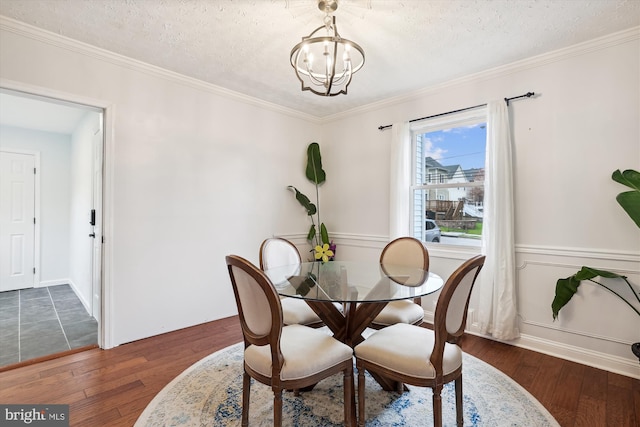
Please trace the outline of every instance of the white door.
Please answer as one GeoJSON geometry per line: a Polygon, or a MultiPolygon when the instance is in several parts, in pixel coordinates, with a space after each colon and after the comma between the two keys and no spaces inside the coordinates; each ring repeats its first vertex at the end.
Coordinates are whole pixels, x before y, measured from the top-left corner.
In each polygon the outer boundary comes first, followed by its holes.
{"type": "Polygon", "coordinates": [[[28,154],[0,151],[0,291],[6,291],[33,287],[35,274],[34,269],[35,209],[35,155],[28,154]]]}
{"type": "Polygon", "coordinates": [[[92,232],[90,236],[92,237],[92,255],[91,259],[92,279],[92,295],[91,308],[93,317],[100,322],[101,297],[102,255],[102,185],[103,143],[102,120],[102,115],[101,113],[99,129],[93,138],[93,172],[92,183],[93,187],[92,198],[92,203],[93,207],[91,217],[92,232]]]}

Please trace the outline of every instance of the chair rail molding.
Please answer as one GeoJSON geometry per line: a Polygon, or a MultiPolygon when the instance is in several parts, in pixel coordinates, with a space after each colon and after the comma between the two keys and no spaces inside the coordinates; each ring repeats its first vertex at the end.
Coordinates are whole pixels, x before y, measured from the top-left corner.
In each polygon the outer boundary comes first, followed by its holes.
{"type": "Polygon", "coordinates": [[[515,249],[517,254],[526,254],[545,255],[557,257],[565,257],[608,260],[625,261],[640,263],[640,253],[629,251],[619,251],[611,249],[576,248],[572,247],[545,246],[523,245],[516,245],[515,249]]]}

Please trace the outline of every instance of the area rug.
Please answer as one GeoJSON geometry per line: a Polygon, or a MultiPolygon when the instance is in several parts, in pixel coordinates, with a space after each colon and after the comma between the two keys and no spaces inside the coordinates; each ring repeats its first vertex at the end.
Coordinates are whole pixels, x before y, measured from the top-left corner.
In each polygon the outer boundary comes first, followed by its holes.
{"type": "MultiPolygon", "coordinates": [[[[135,427],[184,426],[241,426],[243,344],[239,343],[219,351],[192,365],[165,387],[150,403],[136,422],[135,427]]],[[[501,372],[475,357],[463,354],[463,386],[464,426],[524,426],[529,427],[560,426],[539,402],[518,384],[501,372]]],[[[420,427],[433,425],[432,406],[432,393],[430,389],[408,386],[409,391],[401,394],[382,390],[372,377],[367,376],[366,389],[367,413],[366,426],[393,426],[420,427]]],[[[343,426],[343,397],[342,376],[338,374],[317,384],[311,392],[301,392],[297,398],[292,392],[283,392],[283,426],[343,426]]],[[[252,380],[249,426],[273,426],[273,393],[270,388],[252,380]]],[[[445,385],[442,395],[443,409],[443,425],[455,426],[455,396],[453,382],[445,385]]]]}

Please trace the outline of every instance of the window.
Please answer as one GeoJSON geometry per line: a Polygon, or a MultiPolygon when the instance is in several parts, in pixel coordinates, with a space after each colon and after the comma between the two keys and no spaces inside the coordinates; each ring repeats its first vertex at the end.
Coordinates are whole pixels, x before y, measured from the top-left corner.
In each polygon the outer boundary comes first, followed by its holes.
{"type": "Polygon", "coordinates": [[[412,204],[410,208],[412,213],[411,227],[413,236],[424,241],[438,241],[445,244],[475,246],[480,246],[482,233],[485,159],[486,145],[486,108],[480,108],[475,110],[421,122],[411,128],[413,173],[414,178],[411,186],[412,204]],[[433,240],[428,237],[429,223],[432,219],[441,231],[441,239],[433,240]]]}

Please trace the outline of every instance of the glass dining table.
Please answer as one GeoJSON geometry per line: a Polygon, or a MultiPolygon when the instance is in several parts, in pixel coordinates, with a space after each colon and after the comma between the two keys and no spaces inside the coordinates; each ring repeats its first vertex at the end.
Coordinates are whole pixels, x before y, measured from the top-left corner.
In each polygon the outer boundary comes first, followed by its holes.
{"type": "Polygon", "coordinates": [[[364,340],[362,334],[375,318],[390,301],[418,298],[439,291],[443,285],[443,279],[434,273],[418,268],[398,265],[382,264],[376,261],[330,261],[328,262],[307,262],[298,264],[281,266],[264,270],[266,274],[274,285],[279,295],[294,298],[303,299],[318,315],[332,332],[335,338],[353,347],[364,340]]]}
{"type": "MultiPolygon", "coordinates": [[[[440,276],[420,268],[380,263],[376,261],[331,261],[327,262],[308,262],[271,268],[265,271],[280,296],[303,299],[322,320],[332,332],[335,338],[353,347],[364,340],[363,333],[366,329],[389,302],[393,301],[418,298],[439,291],[444,283],[440,276]]],[[[393,391],[398,389],[398,383],[375,372],[369,372],[384,390],[393,391]]]]}

